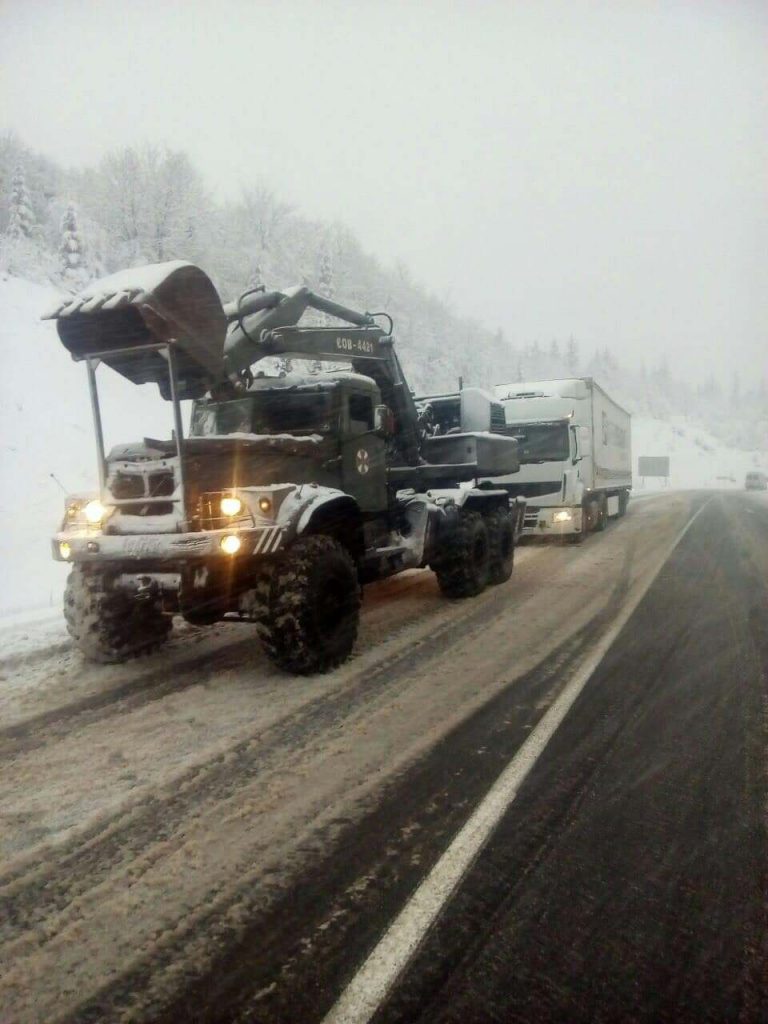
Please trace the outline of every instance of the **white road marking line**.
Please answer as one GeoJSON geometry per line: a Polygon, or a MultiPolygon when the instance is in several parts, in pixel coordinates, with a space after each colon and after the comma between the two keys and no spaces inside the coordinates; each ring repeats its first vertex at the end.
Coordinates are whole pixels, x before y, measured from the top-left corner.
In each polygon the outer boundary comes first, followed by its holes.
{"type": "Polygon", "coordinates": [[[675,549],[697,518],[713,499],[709,498],[690,519],[668,548],[646,581],[637,583],[629,595],[623,609],[512,759],[482,801],[398,915],[324,1019],[323,1024],[367,1024],[380,1007],[428,931],[516,797],[521,785],[599,664],[675,549]]]}

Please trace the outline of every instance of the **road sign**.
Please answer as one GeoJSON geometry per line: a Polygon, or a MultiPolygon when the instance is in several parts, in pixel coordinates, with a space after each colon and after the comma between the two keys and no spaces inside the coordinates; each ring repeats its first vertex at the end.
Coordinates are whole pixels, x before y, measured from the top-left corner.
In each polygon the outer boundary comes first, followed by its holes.
{"type": "Polygon", "coordinates": [[[660,477],[668,479],[670,474],[670,461],[668,456],[638,456],[638,475],[641,477],[660,477]]]}

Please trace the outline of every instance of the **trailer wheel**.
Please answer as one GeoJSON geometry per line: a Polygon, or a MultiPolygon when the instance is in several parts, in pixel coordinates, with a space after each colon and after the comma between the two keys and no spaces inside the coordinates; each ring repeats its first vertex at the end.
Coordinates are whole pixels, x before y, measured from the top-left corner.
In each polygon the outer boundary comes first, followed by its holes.
{"type": "Polygon", "coordinates": [[[584,511],[585,525],[585,532],[599,532],[605,529],[607,516],[607,507],[604,499],[597,497],[590,500],[586,506],[584,511]]]}
{"type": "Polygon", "coordinates": [[[507,581],[512,574],[514,562],[515,532],[513,514],[507,509],[494,509],[485,518],[488,532],[489,544],[489,573],[488,582],[493,586],[507,581]]]}
{"type": "Polygon", "coordinates": [[[483,590],[489,581],[490,559],[490,544],[487,526],[482,516],[477,512],[461,510],[454,532],[446,539],[443,552],[431,565],[437,576],[439,586],[445,596],[453,598],[463,598],[475,596],[483,590]]]}
{"type": "Polygon", "coordinates": [[[631,495],[626,491],[619,492],[619,507],[618,516],[621,517],[626,514],[631,495]]]}
{"type": "Polygon", "coordinates": [[[608,521],[608,517],[607,498],[603,494],[597,502],[597,508],[596,519],[594,528],[596,532],[601,532],[606,529],[608,521]]]}
{"type": "Polygon", "coordinates": [[[264,576],[256,585],[254,616],[265,653],[280,667],[295,674],[308,674],[328,671],[342,662],[350,655],[356,640],[359,622],[360,592],[355,564],[344,547],[330,536],[316,535],[302,538],[289,548],[270,576],[264,576]]]}
{"type": "Polygon", "coordinates": [[[117,663],[155,650],[166,641],[172,628],[172,617],[164,615],[153,600],[137,601],[114,588],[114,574],[91,569],[84,566],[74,566],[69,574],[64,595],[64,613],[68,631],[77,647],[88,660],[100,663],[117,663]]]}

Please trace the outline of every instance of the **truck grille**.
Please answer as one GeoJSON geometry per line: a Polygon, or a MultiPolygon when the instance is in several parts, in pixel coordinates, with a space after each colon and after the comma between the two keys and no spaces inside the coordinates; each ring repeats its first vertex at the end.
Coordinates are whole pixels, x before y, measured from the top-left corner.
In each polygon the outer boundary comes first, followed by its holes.
{"type": "Polygon", "coordinates": [[[121,514],[138,516],[159,515],[170,515],[173,511],[173,501],[158,501],[157,498],[170,497],[174,494],[175,486],[173,472],[168,470],[146,473],[128,473],[120,471],[115,472],[110,481],[110,491],[115,501],[127,503],[120,505],[121,514]]]}
{"type": "Polygon", "coordinates": [[[111,492],[117,500],[134,498],[171,496],[174,492],[175,488],[173,473],[169,471],[151,473],[147,475],[117,472],[111,482],[111,492]]]}

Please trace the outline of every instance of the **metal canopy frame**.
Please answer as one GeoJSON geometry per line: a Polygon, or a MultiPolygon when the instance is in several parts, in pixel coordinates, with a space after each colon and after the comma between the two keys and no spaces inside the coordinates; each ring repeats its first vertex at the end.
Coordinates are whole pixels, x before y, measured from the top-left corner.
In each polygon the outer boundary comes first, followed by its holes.
{"type": "MultiPolygon", "coordinates": [[[[128,356],[149,352],[159,352],[167,359],[171,400],[173,408],[174,431],[179,470],[179,481],[182,530],[187,528],[186,490],[183,457],[183,428],[177,380],[178,365],[174,339],[165,342],[151,343],[118,349],[112,348],[82,356],[87,366],[90,398],[96,438],[100,494],[100,499],[105,502],[107,478],[106,457],[104,445],[104,438],[96,371],[104,358],[124,355],[128,356]]],[[[143,500],[147,504],[167,504],[168,498],[149,497],[143,500]]],[[[109,500],[111,505],[135,504],[137,499],[109,500]]]]}

